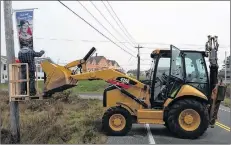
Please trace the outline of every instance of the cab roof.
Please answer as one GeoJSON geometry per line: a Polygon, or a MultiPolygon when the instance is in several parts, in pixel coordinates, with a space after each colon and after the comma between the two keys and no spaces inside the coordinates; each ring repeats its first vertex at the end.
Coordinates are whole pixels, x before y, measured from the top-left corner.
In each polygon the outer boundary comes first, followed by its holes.
{"type": "MultiPolygon", "coordinates": [[[[152,58],[159,55],[165,55],[169,56],[171,54],[171,50],[169,48],[167,49],[163,48],[165,49],[161,48],[163,49],[157,49],[153,50],[151,54],[151,58],[152,58]]],[[[190,50],[181,50],[181,52],[193,52],[200,53],[205,57],[207,57],[206,52],[204,51],[190,50]]]]}

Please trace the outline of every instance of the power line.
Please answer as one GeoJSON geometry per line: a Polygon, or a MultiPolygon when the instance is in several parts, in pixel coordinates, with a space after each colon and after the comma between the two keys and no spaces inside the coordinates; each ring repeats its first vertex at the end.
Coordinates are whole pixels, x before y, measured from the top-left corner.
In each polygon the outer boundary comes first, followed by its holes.
{"type": "Polygon", "coordinates": [[[83,18],[76,13],[71,9],[59,0],[58,0],[61,4],[69,10],[78,17],[86,23],[91,27],[97,31],[99,33],[110,41],[117,46],[129,54],[134,57],[137,57],[135,56],[129,52],[124,49],[109,38],[97,29],[88,22],[83,18]]]}
{"type": "MultiPolygon", "coordinates": [[[[44,39],[51,40],[55,40],[59,41],[57,40],[68,41],[77,41],[90,42],[103,43],[107,43],[112,41],[98,40],[100,41],[92,40],[77,40],[71,39],[55,38],[50,38],[38,37],[34,37],[34,39],[44,39]]],[[[225,46],[226,45],[222,45],[218,47],[221,48],[230,48],[230,47],[229,45],[225,46]]],[[[148,46],[150,47],[144,47],[142,48],[150,49],[154,49],[157,47],[152,47],[148,46]]],[[[130,42],[118,41],[115,43],[128,43],[130,42]]],[[[193,44],[192,45],[192,46],[196,46],[203,47],[203,45],[193,44]]],[[[190,46],[190,44],[177,44],[180,45],[186,45],[190,46]]],[[[189,48],[185,47],[184,50],[185,48],[188,49],[196,49],[194,48],[189,48]]],[[[164,45],[169,45],[171,44],[167,44],[167,43],[164,45]]],[[[141,42],[141,43],[138,44],[145,44],[141,42]]],[[[203,48],[198,48],[201,49],[205,49],[203,48]]],[[[157,44],[159,43],[154,43],[157,44]]]]}
{"type": "Polygon", "coordinates": [[[135,42],[135,40],[127,30],[124,26],[123,24],[117,15],[112,7],[108,1],[107,2],[108,4],[117,18],[127,33],[134,42],[135,42]]]}
{"type": "MultiPolygon", "coordinates": [[[[173,43],[166,43],[152,42],[141,42],[138,44],[143,44],[143,45],[147,44],[151,44],[162,45],[170,45],[173,43]]],[[[187,44],[181,43],[183,44],[174,44],[177,45],[181,45],[192,46],[205,47],[205,45],[193,44],[187,44]]],[[[226,45],[228,46],[219,46],[219,48],[231,47],[229,46],[231,45],[226,45]]],[[[147,48],[149,47],[144,47],[147,48]]]]}
{"type": "MultiPolygon", "coordinates": [[[[206,49],[201,46],[199,48],[197,47],[193,48],[187,47],[179,47],[180,49],[185,50],[196,50],[194,49],[198,50],[202,50],[202,51],[206,49]]],[[[155,47],[142,47],[148,49],[153,49],[153,50],[157,48],[155,47]]],[[[230,47],[219,47],[220,48],[224,48],[219,50],[224,50],[222,49],[226,48],[226,49],[230,47]]],[[[169,47],[169,49],[170,49],[170,48],[169,47]]]]}
{"type": "MultiPolygon", "coordinates": [[[[125,39],[123,35],[115,29],[115,28],[104,15],[97,7],[92,1],[90,1],[95,8],[101,15],[109,24],[123,39],[125,39]]],[[[128,42],[133,48],[134,46],[130,43],[132,42],[128,42]]]]}
{"type": "Polygon", "coordinates": [[[118,23],[108,8],[103,1],[102,2],[106,9],[114,20],[124,34],[127,36],[128,40],[130,40],[133,44],[134,45],[135,45],[133,41],[129,39],[128,35],[127,35],[118,23]]]}
{"type": "MultiPolygon", "coordinates": [[[[107,32],[111,34],[111,36],[115,38],[118,42],[119,40],[105,27],[92,13],[79,1],[78,1],[81,6],[95,19],[107,32]]],[[[126,48],[132,51],[134,50],[132,50],[122,43],[126,48]]]]}

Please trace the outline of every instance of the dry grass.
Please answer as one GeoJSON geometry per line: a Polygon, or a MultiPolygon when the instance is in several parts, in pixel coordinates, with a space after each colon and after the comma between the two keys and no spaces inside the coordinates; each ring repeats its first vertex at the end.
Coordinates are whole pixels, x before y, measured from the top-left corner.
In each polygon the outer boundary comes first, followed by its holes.
{"type": "MultiPolygon", "coordinates": [[[[21,139],[21,143],[28,144],[26,143],[33,144],[72,144],[91,143],[96,144],[105,143],[106,137],[101,131],[101,118],[103,114],[102,101],[95,99],[81,99],[69,93],[59,93],[55,94],[53,98],[46,101],[41,101],[37,100],[21,103],[20,104],[20,117],[21,139]]],[[[10,137],[9,130],[10,126],[9,121],[9,116],[8,93],[6,92],[1,92],[0,96],[1,114],[1,132],[2,134],[1,139],[2,143],[10,143],[10,137]]]]}
{"type": "Polygon", "coordinates": [[[230,97],[231,89],[231,85],[228,85],[227,87],[225,100],[222,102],[223,105],[227,107],[231,107],[231,101],[230,103],[231,98],[230,97]]]}
{"type": "Polygon", "coordinates": [[[228,97],[226,97],[223,103],[223,105],[227,107],[231,107],[231,103],[230,105],[231,101],[230,103],[230,98],[228,97]]]}

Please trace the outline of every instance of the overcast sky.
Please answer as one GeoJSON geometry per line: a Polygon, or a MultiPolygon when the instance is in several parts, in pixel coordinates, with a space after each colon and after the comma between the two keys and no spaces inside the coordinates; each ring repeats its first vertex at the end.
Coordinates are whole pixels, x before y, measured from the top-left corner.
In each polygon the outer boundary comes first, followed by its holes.
{"type": "MultiPolygon", "coordinates": [[[[149,47],[141,49],[141,59],[145,59],[141,63],[141,69],[143,70],[150,67],[150,52],[156,48],[169,48],[169,45],[161,45],[157,43],[174,44],[176,47],[200,50],[204,50],[204,46],[207,39],[207,35],[217,35],[221,47],[219,50],[219,64],[223,61],[225,51],[230,54],[230,1],[212,1],[202,2],[198,1],[190,2],[185,1],[179,2],[165,2],[145,1],[146,2],[132,1],[127,2],[119,1],[109,1],[110,4],[123,24],[134,39],[136,43],[140,43],[144,47],[149,47]]],[[[133,57],[122,50],[114,44],[110,42],[104,37],[76,16],[57,1],[13,1],[13,9],[37,8],[34,14],[34,46],[36,51],[45,50],[47,56],[51,57],[55,62],[64,63],[83,58],[86,53],[94,46],[97,50],[98,55],[102,55],[109,59],[115,60],[126,70],[136,67],[137,60],[133,57]],[[89,40],[90,42],[84,41],[89,40]]],[[[80,1],[117,39],[123,42],[128,42],[128,40],[111,16],[101,1],[92,1],[119,32],[123,37],[116,32],[99,13],[90,2],[86,2],[80,1]]],[[[110,35],[77,1],[64,1],[64,3],[89,22],[104,34],[117,43],[117,40],[110,35]]],[[[3,2],[1,0],[1,51],[4,56],[6,54],[4,24],[3,2]]],[[[137,50],[127,43],[125,43],[129,50],[120,43],[117,44],[136,56],[137,50]]],[[[16,31],[15,32],[15,50],[17,55],[19,49],[16,31]]],[[[106,1],[104,3],[110,8],[106,1]]],[[[13,14],[13,21],[15,18],[13,14]]]]}

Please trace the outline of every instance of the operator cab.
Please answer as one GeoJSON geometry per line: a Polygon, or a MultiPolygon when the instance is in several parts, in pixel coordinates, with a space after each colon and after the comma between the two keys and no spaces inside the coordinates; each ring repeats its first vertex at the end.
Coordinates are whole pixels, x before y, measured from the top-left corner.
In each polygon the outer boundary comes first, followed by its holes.
{"type": "Polygon", "coordinates": [[[150,71],[150,88],[151,97],[150,101],[153,108],[158,109],[162,109],[165,101],[169,98],[174,98],[178,92],[182,85],[187,84],[192,86],[199,90],[207,96],[209,91],[208,73],[204,57],[206,56],[204,51],[200,51],[180,50],[171,44],[170,50],[158,50],[160,49],[154,50],[151,54],[151,58],[153,59],[152,64],[150,71]]]}

